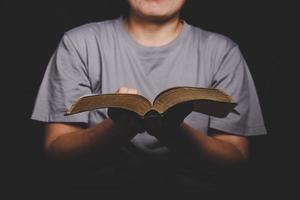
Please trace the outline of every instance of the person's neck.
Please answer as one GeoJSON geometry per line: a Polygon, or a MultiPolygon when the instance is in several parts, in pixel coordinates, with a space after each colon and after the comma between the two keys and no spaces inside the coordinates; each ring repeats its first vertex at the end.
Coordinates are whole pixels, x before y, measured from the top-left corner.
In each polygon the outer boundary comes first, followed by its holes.
{"type": "Polygon", "coordinates": [[[177,37],[181,30],[183,25],[179,18],[179,16],[176,16],[171,19],[164,21],[158,21],[142,19],[141,18],[130,15],[129,17],[124,20],[126,29],[133,38],[135,40],[140,44],[145,46],[154,47],[162,46],[169,43],[177,37]]]}

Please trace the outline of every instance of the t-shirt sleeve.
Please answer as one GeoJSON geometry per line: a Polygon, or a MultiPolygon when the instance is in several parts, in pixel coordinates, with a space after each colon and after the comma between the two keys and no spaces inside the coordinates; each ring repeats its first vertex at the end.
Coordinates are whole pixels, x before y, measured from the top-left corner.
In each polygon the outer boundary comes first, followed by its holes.
{"type": "Polygon", "coordinates": [[[50,60],[45,73],[36,98],[32,114],[30,119],[46,122],[77,122],[88,123],[88,112],[79,113],[75,115],[64,116],[65,112],[76,99],[83,95],[90,94],[91,90],[87,69],[78,47],[76,48],[74,44],[67,34],[64,34],[56,50],[50,60]]]}
{"type": "Polygon", "coordinates": [[[235,45],[227,51],[221,58],[215,70],[212,85],[213,88],[217,88],[223,90],[232,97],[233,102],[237,103],[235,110],[238,112],[231,112],[224,118],[210,117],[209,127],[215,129],[227,132],[232,134],[248,136],[266,134],[266,130],[255,86],[251,75],[245,60],[242,55],[237,45],[235,45]]]}

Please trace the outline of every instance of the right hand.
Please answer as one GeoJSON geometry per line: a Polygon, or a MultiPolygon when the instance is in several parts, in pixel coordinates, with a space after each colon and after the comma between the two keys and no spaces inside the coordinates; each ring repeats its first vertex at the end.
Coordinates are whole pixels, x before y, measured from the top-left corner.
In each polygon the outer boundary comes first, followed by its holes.
{"type": "Polygon", "coordinates": [[[151,119],[152,120],[147,123],[145,123],[145,126],[147,131],[150,135],[154,136],[159,139],[171,137],[169,138],[173,138],[174,134],[177,134],[178,131],[185,118],[193,111],[193,107],[191,103],[183,103],[185,104],[180,104],[169,109],[165,112],[163,117],[151,119]]]}
{"type": "MultiPolygon", "coordinates": [[[[113,121],[117,128],[127,133],[129,133],[135,135],[138,133],[141,133],[145,131],[145,130],[142,119],[135,113],[128,110],[123,109],[119,108],[108,108],[108,115],[113,121]]],[[[136,94],[138,93],[136,89],[126,88],[128,87],[121,87],[115,92],[118,93],[136,94]]]]}

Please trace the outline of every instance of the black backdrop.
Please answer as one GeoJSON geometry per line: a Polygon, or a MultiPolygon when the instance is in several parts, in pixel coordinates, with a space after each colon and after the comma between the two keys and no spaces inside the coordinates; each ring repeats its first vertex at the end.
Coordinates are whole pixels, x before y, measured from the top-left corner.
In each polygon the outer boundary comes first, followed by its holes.
{"type": "MultiPolygon", "coordinates": [[[[85,23],[113,18],[119,16],[124,10],[124,0],[103,0],[93,1],[89,0],[78,2],[64,0],[58,1],[15,1],[0,1],[0,25],[1,35],[0,39],[1,67],[1,101],[3,108],[1,115],[3,126],[1,135],[6,137],[1,140],[4,150],[5,184],[17,188],[32,188],[43,185],[45,181],[43,177],[43,160],[41,142],[43,138],[42,127],[29,119],[37,91],[47,64],[63,33],[67,30],[85,23]]],[[[261,1],[241,1],[237,0],[219,1],[215,0],[203,1],[189,0],[182,13],[182,17],[189,23],[213,31],[221,33],[228,36],[239,44],[255,81],[269,135],[253,138],[252,143],[250,165],[252,169],[249,173],[251,188],[250,192],[259,192],[276,187],[282,177],[279,172],[280,161],[285,157],[276,147],[282,132],[281,122],[275,112],[280,101],[276,99],[276,89],[281,86],[276,82],[280,75],[279,71],[280,63],[280,14],[274,2],[269,0],[261,1]]]]}

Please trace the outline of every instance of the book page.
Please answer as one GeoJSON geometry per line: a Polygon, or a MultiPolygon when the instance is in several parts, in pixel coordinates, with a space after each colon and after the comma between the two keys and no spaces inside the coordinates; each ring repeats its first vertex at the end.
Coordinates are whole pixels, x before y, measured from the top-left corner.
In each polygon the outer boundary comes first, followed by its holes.
{"type": "Polygon", "coordinates": [[[142,116],[150,109],[152,105],[151,102],[144,97],[140,95],[136,94],[128,94],[115,93],[111,94],[103,94],[89,95],[85,95],[81,97],[71,105],[70,109],[67,111],[65,115],[69,115],[81,112],[88,111],[96,109],[113,107],[116,108],[121,108],[135,112],[139,115],[142,116]]]}
{"type": "Polygon", "coordinates": [[[220,117],[223,117],[229,113],[237,104],[231,102],[230,96],[223,92],[217,89],[210,88],[190,87],[175,87],[163,91],[157,96],[153,103],[155,108],[158,112],[162,113],[174,106],[181,103],[192,103],[194,111],[200,112],[202,113],[220,117]]]}

